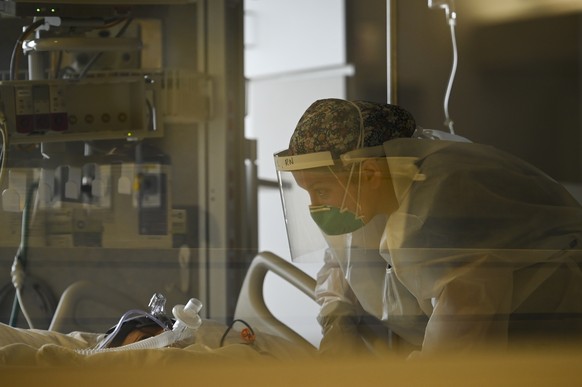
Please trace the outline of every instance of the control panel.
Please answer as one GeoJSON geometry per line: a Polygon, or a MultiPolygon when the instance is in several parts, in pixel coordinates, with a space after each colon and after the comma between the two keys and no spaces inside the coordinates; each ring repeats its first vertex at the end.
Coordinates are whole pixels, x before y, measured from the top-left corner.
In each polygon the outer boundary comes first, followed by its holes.
{"type": "Polygon", "coordinates": [[[114,77],[80,80],[60,80],[8,81],[0,82],[0,109],[5,115],[10,144],[58,141],[74,141],[104,139],[157,137],[163,135],[163,123],[156,111],[160,105],[160,83],[151,78],[137,77],[114,77]]]}

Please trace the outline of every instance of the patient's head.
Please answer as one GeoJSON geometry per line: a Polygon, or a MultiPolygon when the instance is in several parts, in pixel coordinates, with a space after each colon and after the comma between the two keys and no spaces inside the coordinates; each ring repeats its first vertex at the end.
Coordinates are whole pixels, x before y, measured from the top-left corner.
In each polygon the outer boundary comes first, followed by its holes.
{"type": "MultiPolygon", "coordinates": [[[[133,318],[124,322],[119,330],[108,346],[109,348],[122,346],[140,341],[157,335],[164,331],[164,328],[156,322],[148,317],[144,316],[142,317],[133,318]]],[[[115,331],[115,326],[106,333],[111,334],[115,331]]]]}

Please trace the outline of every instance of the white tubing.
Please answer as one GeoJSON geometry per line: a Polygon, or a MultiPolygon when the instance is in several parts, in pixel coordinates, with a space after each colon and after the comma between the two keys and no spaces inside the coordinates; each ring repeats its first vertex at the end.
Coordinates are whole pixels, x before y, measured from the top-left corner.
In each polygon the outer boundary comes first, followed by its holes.
{"type": "Polygon", "coordinates": [[[132,350],[149,349],[153,349],[166,347],[180,341],[192,338],[199,327],[203,323],[198,314],[203,305],[198,299],[190,299],[186,306],[182,305],[176,305],[173,310],[174,317],[177,319],[172,330],[165,331],[158,335],[144,340],[118,347],[106,348],[80,349],[75,352],[86,355],[90,355],[103,352],[114,352],[132,350]]]}
{"type": "Polygon", "coordinates": [[[105,352],[115,352],[131,350],[151,349],[167,347],[178,341],[188,338],[192,333],[188,330],[184,330],[176,331],[172,330],[170,331],[166,331],[156,336],[140,341],[119,347],[96,349],[84,349],[76,351],[81,354],[88,355],[105,352]]]}

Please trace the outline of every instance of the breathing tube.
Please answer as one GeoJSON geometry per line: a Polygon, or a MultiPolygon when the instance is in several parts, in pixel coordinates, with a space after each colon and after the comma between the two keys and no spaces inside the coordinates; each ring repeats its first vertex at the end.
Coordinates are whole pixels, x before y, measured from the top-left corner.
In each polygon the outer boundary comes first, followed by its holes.
{"type": "MultiPolygon", "coordinates": [[[[128,319],[127,315],[131,315],[137,311],[129,311],[122,317],[116,328],[108,337],[105,342],[102,342],[97,348],[77,350],[79,354],[90,355],[103,352],[111,352],[133,350],[163,348],[180,342],[192,340],[195,333],[202,323],[199,313],[202,307],[202,303],[197,299],[191,298],[186,305],[177,305],[171,310],[176,320],[170,330],[166,330],[156,336],[137,342],[118,347],[109,348],[105,348],[116,334],[123,321],[128,319]]],[[[152,315],[146,314],[151,319],[152,315]]],[[[161,321],[158,323],[163,326],[161,321]]]]}

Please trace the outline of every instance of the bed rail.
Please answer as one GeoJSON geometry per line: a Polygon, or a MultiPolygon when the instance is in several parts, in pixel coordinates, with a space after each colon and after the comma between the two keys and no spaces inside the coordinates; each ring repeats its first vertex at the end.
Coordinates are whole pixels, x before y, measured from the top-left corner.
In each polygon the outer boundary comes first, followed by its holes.
{"type": "Polygon", "coordinates": [[[241,289],[235,311],[235,318],[244,320],[252,326],[257,328],[263,332],[279,336],[296,343],[312,348],[312,344],[274,316],[265,303],[263,292],[265,278],[268,272],[272,272],[291,284],[314,301],[315,280],[286,260],[270,252],[266,251],[258,254],[251,263],[241,289]]]}

